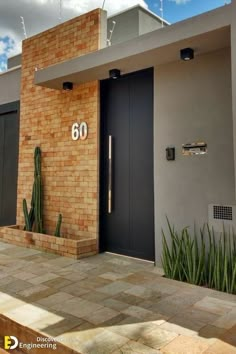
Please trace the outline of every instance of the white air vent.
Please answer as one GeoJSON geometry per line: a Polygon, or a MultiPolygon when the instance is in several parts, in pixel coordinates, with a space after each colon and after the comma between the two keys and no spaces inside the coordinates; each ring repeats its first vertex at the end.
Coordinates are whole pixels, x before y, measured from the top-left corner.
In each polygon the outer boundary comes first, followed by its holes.
{"type": "Polygon", "coordinates": [[[228,205],[210,204],[208,207],[208,220],[209,226],[214,228],[214,230],[218,232],[222,232],[223,228],[223,224],[226,227],[234,227],[236,230],[236,205],[228,205]]]}

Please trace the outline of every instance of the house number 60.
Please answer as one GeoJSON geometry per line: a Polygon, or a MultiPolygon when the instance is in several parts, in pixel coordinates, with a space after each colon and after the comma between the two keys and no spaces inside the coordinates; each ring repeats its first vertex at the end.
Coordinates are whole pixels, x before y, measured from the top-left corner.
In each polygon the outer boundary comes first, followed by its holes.
{"type": "Polygon", "coordinates": [[[81,122],[83,123],[74,123],[72,126],[71,135],[72,133],[72,140],[76,141],[76,140],[80,139],[81,140],[85,140],[87,139],[88,131],[88,127],[86,122],[81,122]]]}

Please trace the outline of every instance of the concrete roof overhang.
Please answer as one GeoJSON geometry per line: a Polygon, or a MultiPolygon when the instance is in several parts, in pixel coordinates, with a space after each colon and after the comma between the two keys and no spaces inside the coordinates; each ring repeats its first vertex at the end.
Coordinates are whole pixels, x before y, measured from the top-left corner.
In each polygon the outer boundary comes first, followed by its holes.
{"type": "Polygon", "coordinates": [[[108,74],[110,69],[116,68],[120,69],[122,74],[132,72],[154,66],[179,60],[179,49],[186,47],[192,47],[195,51],[196,56],[230,46],[231,4],[164,28],[156,30],[133,39],[113,46],[107,47],[92,53],[82,56],[41,69],[35,72],[35,84],[54,89],[62,89],[62,83],[69,80],[75,84],[79,84],[95,80],[100,80],[108,78],[108,74]]]}

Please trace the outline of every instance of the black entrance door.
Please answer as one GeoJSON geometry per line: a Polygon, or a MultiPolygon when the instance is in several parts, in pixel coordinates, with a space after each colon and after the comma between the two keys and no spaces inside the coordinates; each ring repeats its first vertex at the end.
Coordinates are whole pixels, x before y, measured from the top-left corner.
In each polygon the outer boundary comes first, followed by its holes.
{"type": "Polygon", "coordinates": [[[101,82],[101,143],[100,190],[100,251],[107,251],[149,260],[154,260],[154,202],[153,179],[153,70],[149,69],[124,76],[116,80],[105,80],[101,82]]]}
{"type": "Polygon", "coordinates": [[[11,225],[16,224],[16,210],[17,188],[18,155],[19,131],[19,105],[18,101],[13,103],[7,104],[0,106],[0,226],[11,225]]]}

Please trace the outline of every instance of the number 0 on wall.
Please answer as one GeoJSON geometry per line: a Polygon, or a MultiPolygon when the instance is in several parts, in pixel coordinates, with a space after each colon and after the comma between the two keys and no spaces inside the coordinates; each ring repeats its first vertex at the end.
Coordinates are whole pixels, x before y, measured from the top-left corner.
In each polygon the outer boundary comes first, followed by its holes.
{"type": "Polygon", "coordinates": [[[72,140],[76,141],[77,140],[86,140],[88,135],[88,127],[86,122],[81,122],[83,123],[74,123],[72,126],[71,135],[72,133],[72,140]]]}

